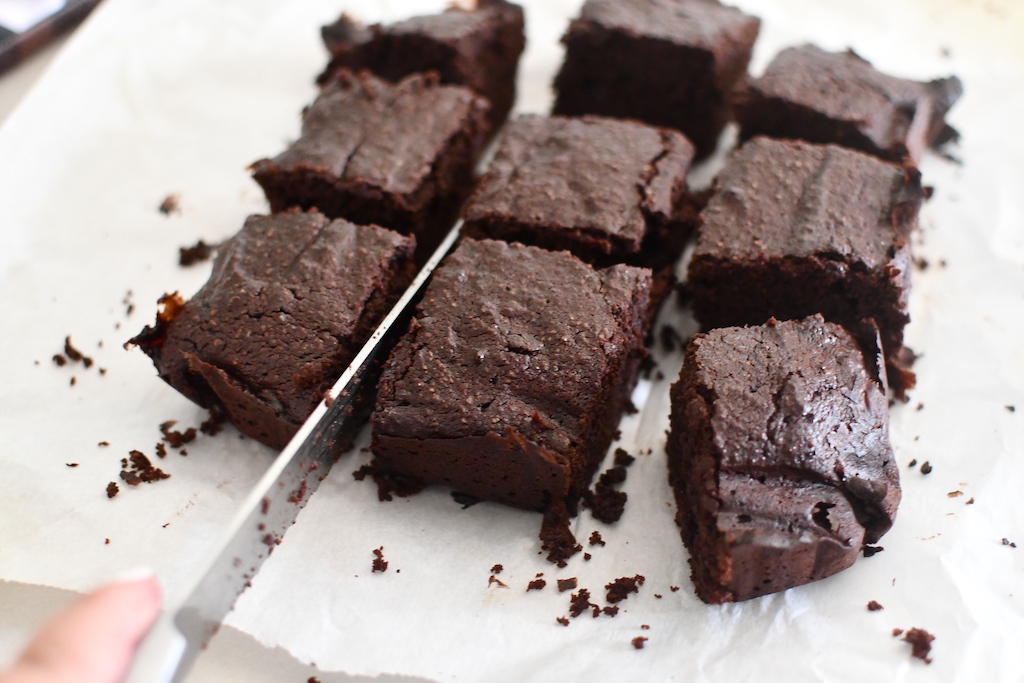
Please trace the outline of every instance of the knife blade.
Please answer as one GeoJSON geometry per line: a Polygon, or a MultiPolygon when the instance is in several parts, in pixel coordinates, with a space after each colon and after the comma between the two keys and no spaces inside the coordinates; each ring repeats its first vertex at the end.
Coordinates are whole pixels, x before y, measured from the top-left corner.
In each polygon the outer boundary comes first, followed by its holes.
{"type": "Polygon", "coordinates": [[[196,658],[218,629],[238,598],[294,522],[311,494],[315,492],[340,454],[340,445],[349,443],[361,426],[353,416],[353,402],[370,366],[382,351],[405,328],[400,323],[411,316],[414,301],[439,263],[457,241],[462,225],[461,219],[451,229],[406,290],[330,390],[329,397],[319,404],[240,506],[219,544],[203,563],[184,598],[164,610],[138,646],[132,663],[124,679],[125,683],[174,683],[183,680],[196,658]]]}

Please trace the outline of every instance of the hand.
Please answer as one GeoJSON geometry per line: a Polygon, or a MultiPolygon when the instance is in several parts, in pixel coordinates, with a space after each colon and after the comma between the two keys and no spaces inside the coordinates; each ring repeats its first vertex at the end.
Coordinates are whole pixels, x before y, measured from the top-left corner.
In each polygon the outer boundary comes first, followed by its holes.
{"type": "Polygon", "coordinates": [[[151,577],[110,584],[80,599],[44,626],[9,670],[0,671],[0,683],[118,683],[125,674],[136,645],[158,615],[161,602],[161,589],[155,577],[151,577]]]}

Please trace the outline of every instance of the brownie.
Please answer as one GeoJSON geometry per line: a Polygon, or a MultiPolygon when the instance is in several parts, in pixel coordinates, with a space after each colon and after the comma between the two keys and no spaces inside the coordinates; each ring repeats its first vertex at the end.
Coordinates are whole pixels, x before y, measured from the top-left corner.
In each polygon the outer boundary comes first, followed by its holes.
{"type": "Polygon", "coordinates": [[[679,132],[632,122],[600,117],[567,118],[524,115],[511,120],[503,133],[494,158],[463,211],[464,235],[520,242],[552,250],[567,250],[598,268],[620,263],[650,268],[657,272],[651,310],[666,296],[672,283],[672,268],[692,232],[696,212],[687,191],[686,175],[693,157],[693,147],[679,132]]]}
{"type": "Polygon", "coordinates": [[[535,510],[554,508],[573,511],[610,444],[644,356],[642,319],[647,308],[652,276],[648,270],[619,264],[599,271],[567,253],[502,242],[465,238],[435,273],[405,337],[396,345],[384,370],[372,421],[372,446],[378,471],[425,483],[443,485],[479,498],[535,510]]]}
{"type": "Polygon", "coordinates": [[[671,428],[667,445],[670,479],[678,504],[677,520],[687,547],[697,595],[708,604],[748,599],[824,578],[850,566],[865,543],[874,543],[891,527],[900,498],[898,470],[888,438],[888,400],[854,338],[843,328],[816,315],[800,321],[770,322],[763,326],[723,328],[695,336],[688,346],[681,375],[671,390],[671,428]]]}
{"type": "Polygon", "coordinates": [[[912,258],[907,236],[915,226],[923,195],[918,171],[889,163],[863,153],[832,145],[815,145],[802,142],[756,138],[736,151],[717,180],[714,193],[702,215],[702,224],[687,275],[695,315],[705,330],[733,325],[760,324],[769,318],[796,319],[817,313],[852,330],[860,330],[870,318],[879,329],[892,385],[899,393],[913,385],[913,375],[904,368],[903,329],[909,318],[907,303],[912,258]]]}
{"type": "Polygon", "coordinates": [[[325,85],[319,96],[304,113],[301,138],[275,158],[253,163],[254,177],[263,188],[274,212],[290,207],[315,208],[330,217],[350,220],[359,224],[375,224],[417,237],[418,259],[425,260],[450,227],[462,202],[472,188],[473,170],[488,128],[486,120],[487,102],[465,87],[440,85],[435,74],[409,76],[395,85],[368,73],[343,70],[325,85]]]}
{"type": "Polygon", "coordinates": [[[860,150],[892,161],[919,160],[925,148],[957,137],[957,133],[945,124],[944,116],[962,94],[962,83],[955,77],[920,82],[888,76],[875,70],[871,64],[852,51],[830,53],[812,45],[785,49],[770,63],[763,76],[750,82],[737,99],[737,117],[741,124],[741,139],[746,140],[758,135],[805,140],[818,143],[833,143],[860,150]]]}
{"type": "Polygon", "coordinates": [[[362,26],[344,14],[334,23],[323,27],[322,36],[333,58],[317,82],[326,83],[341,67],[355,70],[366,69],[389,81],[396,82],[415,72],[437,71],[442,83],[467,86],[490,101],[489,120],[494,131],[504,122],[515,100],[517,64],[525,45],[523,9],[517,5],[501,0],[478,0],[476,9],[469,9],[453,6],[439,14],[415,17],[388,25],[362,26]]]}
{"type": "Polygon", "coordinates": [[[566,58],[555,81],[556,97],[553,113],[565,115],[595,114],[633,119],[681,130],[694,143],[698,158],[713,153],[723,127],[731,118],[731,91],[745,74],[761,21],[714,0],[587,0],[561,41],[566,45],[566,58]]]}
{"type": "Polygon", "coordinates": [[[222,411],[241,432],[274,448],[283,448],[331,387],[415,275],[412,256],[416,240],[376,226],[358,226],[343,220],[330,220],[319,213],[291,211],[274,216],[249,216],[241,230],[219,248],[210,279],[187,303],[170,297],[154,328],[149,326],[129,343],[137,344],[152,358],[162,379],[195,403],[222,411]]]}

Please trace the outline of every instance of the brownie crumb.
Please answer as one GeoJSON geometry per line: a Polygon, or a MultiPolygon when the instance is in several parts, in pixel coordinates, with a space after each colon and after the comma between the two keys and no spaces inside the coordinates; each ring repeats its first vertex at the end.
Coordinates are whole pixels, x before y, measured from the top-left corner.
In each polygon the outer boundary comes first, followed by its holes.
{"type": "Polygon", "coordinates": [[[529,582],[527,588],[527,592],[533,590],[539,590],[543,589],[546,585],[546,580],[537,578],[529,582]]]}
{"type": "Polygon", "coordinates": [[[924,402],[920,402],[916,405],[915,410],[918,411],[922,411],[924,408],[924,402]]]}
{"type": "Polygon", "coordinates": [[[66,466],[71,468],[75,468],[79,466],[79,463],[66,463],[66,466]]]}
{"type": "Polygon", "coordinates": [[[497,564],[493,565],[490,571],[494,574],[500,574],[503,570],[503,565],[501,564],[497,564]]]}
{"type": "Polygon", "coordinates": [[[947,495],[948,498],[954,498],[959,497],[963,495],[963,492],[959,490],[953,490],[955,491],[948,492],[947,495]]]}
{"type": "Polygon", "coordinates": [[[917,464],[917,460],[915,459],[917,458],[913,459],[908,463],[908,467],[911,468],[915,467],[917,464]]]}
{"type": "Polygon", "coordinates": [[[188,267],[209,260],[215,247],[206,243],[201,238],[193,245],[189,247],[179,247],[179,265],[183,267],[188,267]]]}
{"type": "Polygon", "coordinates": [[[647,637],[637,636],[631,641],[634,648],[638,650],[644,649],[645,643],[648,639],[647,637]]]}
{"type": "Polygon", "coordinates": [[[560,624],[567,627],[570,623],[568,618],[564,617],[559,617],[555,620],[560,624]]]}
{"type": "Polygon", "coordinates": [[[55,364],[59,367],[62,367],[68,364],[68,359],[62,354],[55,354],[52,359],[55,364]]]}
{"type": "Polygon", "coordinates": [[[199,429],[203,433],[209,436],[214,436],[221,432],[226,421],[226,416],[220,409],[212,408],[209,412],[208,418],[202,422],[199,429]]]}
{"type": "Polygon", "coordinates": [[[599,531],[595,530],[589,538],[589,545],[592,546],[598,545],[603,546],[607,545],[603,539],[599,531]]]}
{"type": "Polygon", "coordinates": [[[159,212],[164,215],[169,215],[175,212],[180,212],[180,207],[179,202],[180,198],[178,194],[168,194],[158,207],[159,212]]]}
{"type": "Polygon", "coordinates": [[[932,660],[929,656],[932,647],[931,643],[935,640],[935,637],[927,631],[923,629],[912,627],[904,635],[903,640],[911,644],[913,657],[923,660],[926,664],[930,664],[932,660]]]}
{"type": "Polygon", "coordinates": [[[677,592],[680,590],[679,586],[670,586],[671,593],[672,592],[677,592]]]}
{"type": "Polygon", "coordinates": [[[582,550],[582,545],[578,544],[569,527],[569,516],[565,504],[561,502],[556,502],[545,512],[539,534],[542,550],[547,552],[547,560],[561,567],[567,566],[566,560],[582,550]]]}
{"type": "Polygon", "coordinates": [[[630,593],[638,593],[639,587],[645,582],[645,577],[639,574],[632,577],[623,577],[616,579],[604,587],[607,589],[607,602],[614,604],[626,599],[630,593]]]}
{"type": "Polygon", "coordinates": [[[314,676],[310,676],[307,681],[307,683],[320,683],[319,679],[318,679],[314,676]]]}
{"type": "Polygon", "coordinates": [[[928,461],[925,461],[920,468],[921,473],[924,475],[930,474],[933,470],[933,468],[928,461]]]}
{"type": "Polygon", "coordinates": [[[492,574],[489,578],[488,583],[488,588],[492,585],[497,585],[501,588],[509,588],[509,586],[492,574]]]}
{"type": "Polygon", "coordinates": [[[863,554],[865,558],[869,558],[876,554],[884,551],[884,547],[875,545],[864,545],[862,549],[863,554]]]}
{"type": "Polygon", "coordinates": [[[163,441],[167,442],[171,447],[180,449],[183,445],[192,441],[197,437],[198,432],[195,427],[190,427],[183,432],[171,429],[176,424],[176,420],[168,420],[161,424],[159,428],[163,436],[163,441]]]}
{"type": "Polygon", "coordinates": [[[616,616],[620,608],[617,606],[606,606],[601,609],[601,613],[612,617],[616,616]]]}
{"type": "Polygon", "coordinates": [[[1015,543],[1004,537],[1003,539],[1002,537],[1002,544],[1003,546],[1007,546],[1012,548],[1016,548],[1017,547],[1015,543]]]}
{"type": "Polygon", "coordinates": [[[657,599],[662,599],[662,594],[654,594],[654,597],[657,599]]]}
{"type": "Polygon", "coordinates": [[[588,552],[584,553],[583,557],[585,561],[589,561],[592,559],[592,555],[588,552]]]}
{"type": "Polygon", "coordinates": [[[106,537],[104,545],[109,545],[110,543],[110,539],[106,537]]]}
{"type": "Polygon", "coordinates": [[[454,501],[462,506],[462,509],[466,509],[482,501],[480,499],[471,495],[453,491],[451,495],[454,501]]]}
{"type": "Polygon", "coordinates": [[[142,483],[150,483],[169,478],[169,474],[153,466],[149,458],[139,451],[133,449],[129,454],[130,463],[122,459],[122,470],[119,476],[124,482],[132,486],[136,486],[142,483]]]}
{"type": "Polygon", "coordinates": [[[69,384],[71,387],[75,386],[77,382],[77,378],[73,375],[70,379],[69,384]]]}
{"type": "Polygon", "coordinates": [[[1005,408],[1008,412],[1013,413],[1017,410],[1016,409],[1014,405],[1006,405],[1005,408]]]}
{"type": "Polygon", "coordinates": [[[636,458],[623,449],[621,448],[616,448],[614,455],[614,464],[618,466],[627,467],[631,465],[635,460],[636,458]]]}
{"type": "Polygon", "coordinates": [[[616,489],[614,485],[623,483],[626,478],[626,468],[621,465],[616,465],[601,474],[593,490],[584,491],[583,498],[584,504],[589,507],[595,519],[608,524],[618,521],[622,516],[627,498],[627,494],[616,489]]]}
{"type": "Polygon", "coordinates": [[[883,610],[885,608],[881,604],[874,600],[872,600],[867,603],[867,609],[872,612],[877,611],[883,610]]]}
{"type": "Polygon", "coordinates": [[[158,442],[155,447],[156,455],[160,458],[166,458],[167,452],[166,445],[162,442],[158,442]]]}
{"type": "Polygon", "coordinates": [[[79,350],[73,346],[70,335],[65,337],[64,354],[70,361],[81,362],[87,370],[89,368],[94,364],[94,360],[90,357],[84,354],[79,350]]]}
{"type": "Polygon", "coordinates": [[[975,500],[972,496],[971,498],[966,501],[965,500],[965,505],[973,505],[975,502],[975,500]]]}
{"type": "Polygon", "coordinates": [[[564,592],[568,590],[574,590],[577,586],[577,577],[573,577],[566,579],[557,579],[558,592],[564,592]]]}
{"type": "Polygon", "coordinates": [[[582,589],[578,592],[571,595],[569,615],[574,618],[578,616],[592,607],[598,607],[590,602],[590,593],[588,589],[582,589]]]}
{"type": "Polygon", "coordinates": [[[897,637],[903,633],[903,629],[899,628],[894,628],[892,631],[892,635],[893,637],[897,637]]]}
{"type": "Polygon", "coordinates": [[[372,565],[372,571],[373,573],[386,571],[389,563],[383,558],[383,545],[379,548],[373,550],[374,559],[372,565]]]}
{"type": "Polygon", "coordinates": [[[106,493],[108,498],[113,498],[118,494],[119,490],[118,485],[114,482],[110,482],[106,488],[106,493]]]}

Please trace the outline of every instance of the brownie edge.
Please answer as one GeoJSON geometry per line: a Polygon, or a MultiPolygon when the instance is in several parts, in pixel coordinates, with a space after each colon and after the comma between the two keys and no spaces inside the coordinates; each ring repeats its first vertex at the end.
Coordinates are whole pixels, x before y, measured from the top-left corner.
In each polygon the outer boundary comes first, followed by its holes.
{"type": "Polygon", "coordinates": [[[800,321],[770,322],[764,326],[723,328],[693,337],[679,379],[671,389],[671,427],[667,445],[670,481],[678,504],[677,521],[689,553],[696,594],[707,603],[719,603],[750,599],[824,578],[850,566],[865,543],[874,543],[891,527],[900,498],[899,476],[888,434],[888,403],[881,386],[873,379],[858,344],[846,330],[815,315],[800,321]]]}

